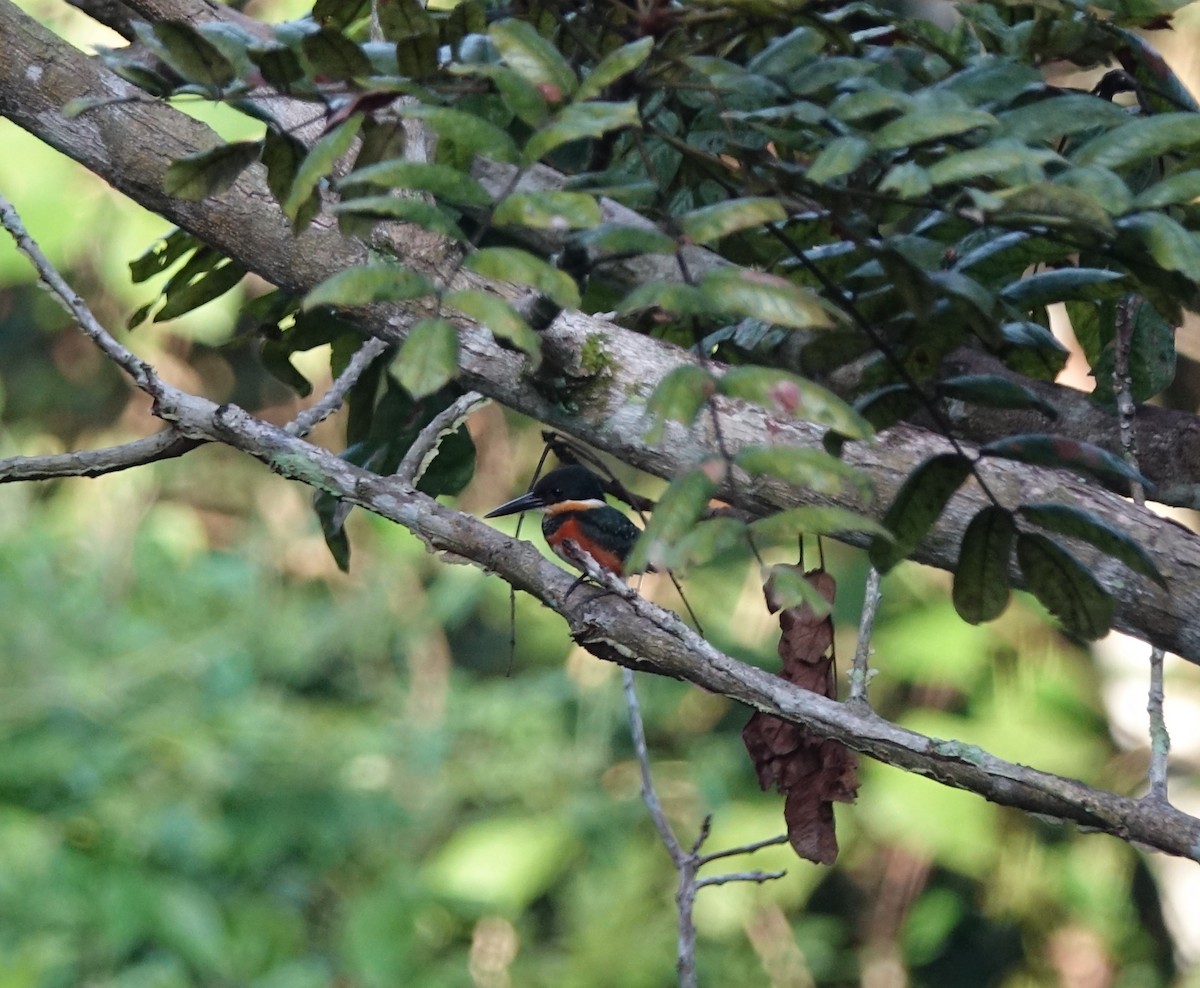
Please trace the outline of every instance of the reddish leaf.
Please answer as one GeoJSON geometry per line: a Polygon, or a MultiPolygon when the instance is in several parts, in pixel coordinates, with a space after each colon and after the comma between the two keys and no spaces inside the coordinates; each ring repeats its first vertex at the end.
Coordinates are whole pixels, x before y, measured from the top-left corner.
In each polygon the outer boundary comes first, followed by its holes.
{"type": "MultiPolygon", "coordinates": [[[[856,757],[839,742],[821,738],[804,727],[764,713],[755,713],[743,730],[743,740],[756,767],[760,785],[764,790],[772,786],[785,793],[784,816],[791,844],[799,856],[818,863],[833,864],[838,854],[832,802],[853,802],[858,788],[856,757]]],[[[833,625],[829,615],[818,616],[809,605],[803,604],[780,611],[781,638],[778,650],[783,662],[782,679],[832,699],[836,692],[832,657],[833,625]]],[[[834,579],[821,569],[802,575],[831,604],[837,591],[834,579]]],[[[779,609],[773,598],[772,579],[765,588],[769,610],[779,609]]],[[[775,567],[794,571],[799,567],[775,567]]]]}

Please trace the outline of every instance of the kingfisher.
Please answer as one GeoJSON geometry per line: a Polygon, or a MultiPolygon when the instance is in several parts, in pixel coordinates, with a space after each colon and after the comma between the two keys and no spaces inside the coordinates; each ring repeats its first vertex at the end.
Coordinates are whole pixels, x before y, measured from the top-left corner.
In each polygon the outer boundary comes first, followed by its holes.
{"type": "Polygon", "coordinates": [[[641,532],[623,513],[607,504],[601,479],[581,465],[568,465],[554,469],[538,480],[526,494],[509,501],[487,513],[484,517],[491,518],[531,510],[543,510],[542,533],[554,553],[578,569],[580,564],[566,553],[564,543],[569,541],[588,554],[601,568],[622,577],[625,562],[641,532]]]}

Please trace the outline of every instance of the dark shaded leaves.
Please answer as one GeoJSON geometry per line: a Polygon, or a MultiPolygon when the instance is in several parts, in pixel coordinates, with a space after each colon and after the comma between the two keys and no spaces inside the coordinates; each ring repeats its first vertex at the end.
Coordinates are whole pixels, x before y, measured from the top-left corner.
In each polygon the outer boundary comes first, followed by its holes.
{"type": "Polygon", "coordinates": [[[1008,572],[1016,530],[1012,512],[995,505],[984,508],[976,514],[964,533],[953,583],[953,600],[956,611],[967,622],[976,624],[996,618],[1004,611],[1010,596],[1008,572]]]}
{"type": "Polygon", "coordinates": [[[881,572],[885,572],[910,555],[940,515],[949,500],[971,473],[972,463],[966,456],[956,453],[945,453],[928,458],[909,475],[885,514],[882,524],[894,535],[894,540],[879,538],[873,540],[869,550],[871,561],[881,572]]]}
{"type": "Polygon", "coordinates": [[[1087,510],[1059,503],[1041,502],[1021,505],[1019,511],[1022,516],[1034,524],[1059,534],[1088,542],[1107,555],[1119,560],[1131,569],[1166,588],[1167,582],[1156,566],[1151,556],[1137,541],[1114,527],[1103,518],[1087,510]]]}
{"type": "Polygon", "coordinates": [[[1029,590],[1070,632],[1088,640],[1095,640],[1104,636],[1110,627],[1114,611],[1114,601],[1091,573],[1079,560],[1048,538],[1037,533],[1021,533],[1017,540],[1017,558],[1022,575],[1029,590]]]}

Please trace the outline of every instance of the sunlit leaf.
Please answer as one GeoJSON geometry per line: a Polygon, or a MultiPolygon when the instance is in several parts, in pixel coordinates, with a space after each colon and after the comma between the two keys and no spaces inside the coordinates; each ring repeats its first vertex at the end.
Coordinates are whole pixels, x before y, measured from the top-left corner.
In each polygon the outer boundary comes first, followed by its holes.
{"type": "Polygon", "coordinates": [[[780,326],[805,329],[832,326],[833,319],[814,294],[804,288],[778,276],[742,268],[714,268],[706,273],[699,286],[713,310],[743,317],[747,316],[780,326]]]}
{"type": "Polygon", "coordinates": [[[843,136],[834,139],[825,145],[808,168],[807,176],[810,181],[821,184],[840,178],[856,170],[869,156],[872,150],[870,142],[859,136],[843,136]]]}
{"type": "Polygon", "coordinates": [[[708,296],[697,287],[677,282],[661,280],[645,282],[634,289],[619,304],[617,310],[618,314],[626,314],[643,310],[656,309],[679,316],[703,315],[711,309],[708,296]]]}
{"type": "Polygon", "coordinates": [[[1068,267],[1060,269],[1034,273],[1003,288],[1000,293],[1000,297],[1019,309],[1026,310],[1069,299],[1115,297],[1123,293],[1124,275],[1116,271],[1101,269],[1068,267]]]}
{"type": "Polygon", "coordinates": [[[718,379],[717,386],[721,393],[751,401],[776,414],[804,419],[830,428],[850,439],[868,439],[873,433],[871,427],[850,405],[827,389],[807,379],[791,373],[763,367],[742,366],[731,368],[718,379]]]}
{"type": "Polygon", "coordinates": [[[953,109],[931,108],[913,111],[885,124],[875,131],[872,140],[873,147],[883,150],[907,148],[930,141],[953,136],[982,128],[994,128],[998,123],[994,116],[981,110],[967,108],[953,109]]]}
{"type": "Polygon", "coordinates": [[[398,380],[414,398],[420,398],[435,392],[453,378],[457,372],[458,348],[457,330],[453,324],[442,318],[427,318],[416,321],[409,331],[392,366],[398,380]]]}
{"type": "Polygon", "coordinates": [[[498,226],[519,226],[535,229],[564,230],[595,227],[600,221],[601,215],[600,206],[594,197],[585,193],[556,190],[548,190],[539,192],[524,193],[520,192],[511,194],[498,203],[493,213],[492,220],[498,226]]]}
{"type": "Polygon", "coordinates": [[[333,213],[340,215],[351,215],[411,223],[461,242],[467,239],[460,227],[439,207],[422,199],[392,195],[381,195],[347,199],[333,205],[333,213]]]}
{"type": "Polygon", "coordinates": [[[539,160],[561,145],[586,138],[598,138],[611,131],[641,125],[636,101],[617,103],[594,101],[566,106],[531,137],[522,154],[522,160],[529,165],[539,160]]]}
{"type": "Polygon", "coordinates": [[[1132,118],[1122,125],[1106,132],[1083,145],[1071,156],[1077,164],[1092,164],[1114,169],[1168,153],[1188,150],[1200,143],[1200,117],[1188,111],[1132,118]]]}
{"type": "Polygon", "coordinates": [[[650,37],[645,37],[614,50],[604,57],[584,80],[575,93],[574,100],[579,101],[591,99],[602,95],[605,88],[642,65],[653,49],[654,39],[650,37]]]}
{"type": "Polygon", "coordinates": [[[674,254],[678,246],[674,239],[658,229],[614,223],[604,223],[576,234],[573,239],[575,243],[601,254],[674,254]]]}
{"type": "Polygon", "coordinates": [[[1141,242],[1151,257],[1163,268],[1178,272],[1193,281],[1200,281],[1200,243],[1195,234],[1190,232],[1177,222],[1164,214],[1155,212],[1142,212],[1117,220],[1118,229],[1133,233],[1141,242]]]}
{"type": "Polygon", "coordinates": [[[1167,588],[1167,582],[1158,569],[1151,556],[1138,542],[1100,516],[1084,509],[1070,505],[1048,502],[1022,504],[1018,510],[1023,517],[1034,524],[1059,534],[1086,541],[1107,555],[1117,559],[1133,570],[1167,588]]]}
{"type": "Polygon", "coordinates": [[[353,188],[360,185],[386,186],[401,189],[428,192],[450,203],[483,208],[491,204],[491,198],[482,185],[469,175],[447,165],[425,162],[397,160],[387,160],[353,172],[341,179],[339,185],[343,188],[353,188]]]}
{"type": "Polygon", "coordinates": [[[732,233],[770,223],[781,222],[787,219],[787,212],[778,198],[750,197],[729,200],[689,212],[679,219],[684,234],[696,243],[707,244],[718,240],[732,233]]]}
{"type": "Polygon", "coordinates": [[[463,110],[440,106],[413,105],[402,107],[400,112],[405,116],[420,119],[442,138],[451,141],[464,152],[473,155],[484,155],[494,160],[512,163],[518,161],[519,153],[517,147],[509,133],[477,115],[463,110]]]}
{"type": "Polygon", "coordinates": [[[870,547],[870,557],[875,567],[884,573],[912,554],[941,514],[949,500],[971,474],[972,464],[966,456],[956,453],[944,453],[927,458],[908,476],[882,519],[884,527],[894,536],[893,540],[875,538],[870,547]]]}
{"type": "Polygon", "coordinates": [[[396,264],[376,262],[346,269],[335,274],[317,285],[304,299],[303,308],[309,310],[320,305],[357,306],[386,301],[410,300],[432,294],[435,290],[434,285],[423,275],[396,264]]]}
{"type": "Polygon", "coordinates": [[[992,505],[979,510],[968,526],[963,537],[953,583],[953,603],[960,617],[973,625],[997,618],[1006,608],[1010,595],[1008,572],[1016,530],[1012,513],[1006,509],[992,505]]]}
{"type": "Polygon", "coordinates": [[[666,420],[676,421],[690,427],[707,400],[716,391],[716,384],[712,373],[703,367],[693,364],[684,364],[667,373],[657,384],[646,404],[646,417],[651,422],[645,438],[650,442],[659,442],[663,435],[666,420]]]}
{"type": "Polygon", "coordinates": [[[562,308],[578,308],[580,301],[578,285],[569,275],[530,253],[517,248],[489,247],[468,254],[464,264],[467,269],[486,277],[530,286],[553,301],[562,308]]]}
{"type": "Polygon", "coordinates": [[[508,66],[541,91],[551,104],[562,102],[574,93],[578,81],[572,69],[555,46],[540,35],[532,25],[522,20],[506,19],[492,24],[487,33],[508,66]]]}
{"type": "Polygon", "coordinates": [[[297,168],[294,179],[283,203],[284,212],[296,223],[311,195],[316,191],[318,183],[331,173],[336,162],[347,151],[357,135],[363,119],[362,114],[355,114],[318,141],[311,149],[297,168]]]}
{"type": "Polygon", "coordinates": [[[1034,533],[1021,533],[1017,539],[1017,560],[1027,588],[1070,632],[1090,641],[1103,637],[1110,628],[1115,608],[1113,599],[1085,566],[1071,554],[1044,536],[1034,533]]]}
{"type": "Polygon", "coordinates": [[[657,502],[644,531],[627,560],[626,567],[630,572],[638,572],[651,565],[661,568],[669,568],[671,547],[695,526],[704,513],[716,484],[704,469],[698,468],[684,474],[673,481],[657,502]]]}
{"type": "Polygon", "coordinates": [[[534,369],[539,365],[541,357],[541,339],[522,317],[505,301],[497,295],[482,289],[464,289],[448,293],[443,300],[446,305],[458,310],[489,330],[496,338],[506,340],[530,356],[530,368],[534,369]]]}
{"type": "Polygon", "coordinates": [[[735,455],[734,462],[753,477],[770,476],[796,487],[822,494],[837,495],[847,491],[854,492],[861,499],[868,501],[873,497],[873,485],[865,474],[841,460],[821,450],[777,444],[746,446],[735,455]]]}

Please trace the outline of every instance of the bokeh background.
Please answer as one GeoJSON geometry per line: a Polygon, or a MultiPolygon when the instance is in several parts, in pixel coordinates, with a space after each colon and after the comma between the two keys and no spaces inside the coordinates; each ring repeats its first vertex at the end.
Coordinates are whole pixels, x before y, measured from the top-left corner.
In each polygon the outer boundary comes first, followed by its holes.
{"type": "MultiPolygon", "coordinates": [[[[674,982],[674,874],[641,803],[618,672],[572,646],[560,620],[519,598],[514,645],[506,585],[434,558],[401,529],[355,511],[350,574],[339,572],[324,545],[307,490],[228,450],[207,447],[170,462],[104,478],[0,487],[0,988],[234,986],[269,988],[425,986],[665,986],[674,982]]],[[[1083,835],[868,761],[857,805],[837,809],[842,856],[834,869],[810,865],[775,847],[729,866],[788,870],[780,881],[700,892],[698,961],[702,985],[1140,988],[1200,985],[1196,865],[1153,859],[1108,837],[1083,835]]],[[[910,565],[886,580],[871,696],[882,713],[916,730],[979,744],[1001,756],[1129,794],[1141,792],[1146,761],[1144,650],[1113,635],[1090,652],[1063,639],[1024,596],[996,624],[971,629],[953,614],[946,576],[910,565]]],[[[0,241],[0,457],[120,443],[156,428],[144,404],[37,287],[22,256],[0,241]]],[[[0,120],[0,189],[104,322],[117,329],[157,288],[130,283],[128,264],[169,228],[10,124],[0,120]]],[[[668,814],[686,842],[712,814],[712,850],[781,833],[781,797],[759,791],[739,737],[749,711],[679,683],[639,677],[657,785],[668,814]]],[[[244,288],[175,322],[142,326],[126,338],[173,382],[285,422],[301,404],[265,370],[238,320],[238,305],[267,287],[249,278],[244,288]]],[[[714,643],[741,658],[775,669],[774,634],[750,560],[736,556],[687,578],[688,595],[714,643]]],[[[541,448],[536,426],[489,407],[470,423],[480,452],[476,478],[456,502],[476,514],[524,489],[541,448]]],[[[1193,666],[1169,659],[1168,725],[1176,736],[1171,793],[1195,812],[1199,680],[1193,666]]],[[[832,546],[827,560],[839,579],[838,654],[851,655],[866,563],[858,553],[832,546]]],[[[59,0],[19,0],[19,4],[83,47],[121,43],[59,0]]],[[[1171,48],[1186,71],[1200,17],[1187,9],[1171,48]]],[[[241,118],[194,106],[229,137],[255,135],[241,118]]],[[[1195,410],[1194,369],[1187,362],[1171,401],[1195,410]]],[[[249,10],[275,19],[300,13],[302,4],[258,2],[249,10]]],[[[328,354],[315,350],[301,368],[319,383],[328,354]]],[[[341,423],[333,418],[315,438],[340,449],[341,423]]],[[[669,585],[645,590],[678,608],[669,585]]],[[[653,495],[654,482],[626,474],[630,484],[653,495]]]]}

